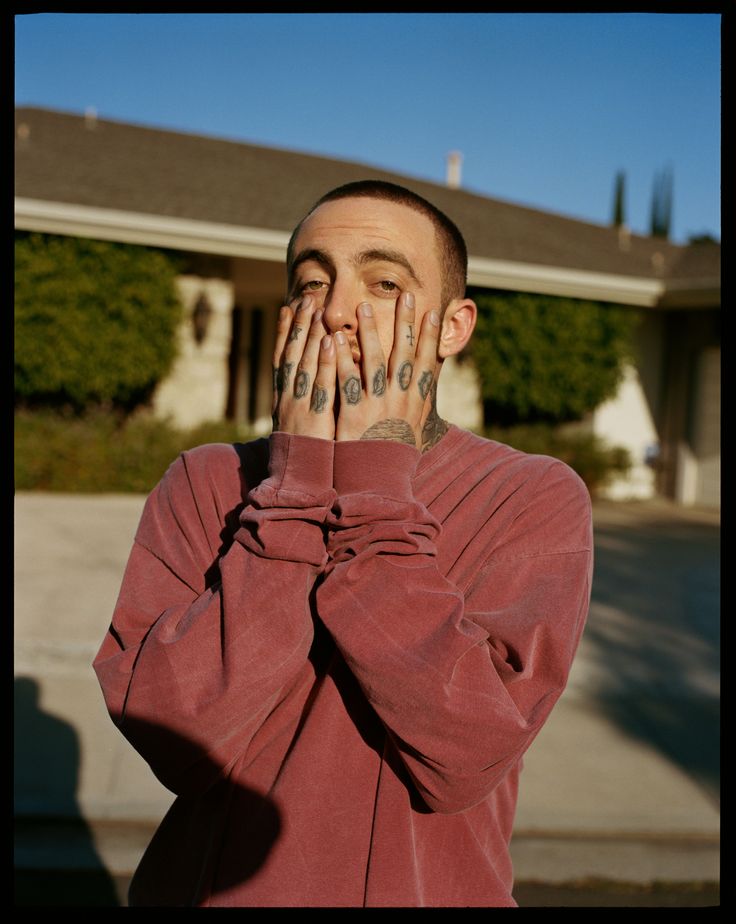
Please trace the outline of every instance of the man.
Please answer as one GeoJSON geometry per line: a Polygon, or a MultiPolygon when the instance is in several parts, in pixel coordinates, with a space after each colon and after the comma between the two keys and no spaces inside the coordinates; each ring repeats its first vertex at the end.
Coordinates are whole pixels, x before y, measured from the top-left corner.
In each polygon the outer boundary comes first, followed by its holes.
{"type": "Polygon", "coordinates": [[[466,248],[455,225],[426,201],[392,184],[365,182],[341,187],[321,199],[295,230],[288,250],[289,302],[281,311],[275,353],[274,433],[249,445],[209,445],[181,454],[146,502],[110,630],[94,663],[113,719],[177,797],[149,847],[131,885],[131,904],[246,906],[513,906],[510,840],[522,757],[563,689],[588,609],[592,561],[591,515],[587,491],[576,475],[557,459],[528,455],[444,423],[437,414],[436,387],[442,361],[467,345],[477,308],[465,295],[466,248]]]}

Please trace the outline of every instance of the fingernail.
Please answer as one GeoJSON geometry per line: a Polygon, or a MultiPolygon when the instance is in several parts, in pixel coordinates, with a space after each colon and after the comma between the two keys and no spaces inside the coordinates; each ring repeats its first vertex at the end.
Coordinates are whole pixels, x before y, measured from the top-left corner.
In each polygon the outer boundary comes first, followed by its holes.
{"type": "Polygon", "coordinates": [[[415,308],[415,301],[414,296],[412,292],[407,292],[405,298],[405,303],[408,308],[415,308]]]}
{"type": "Polygon", "coordinates": [[[372,306],[368,303],[361,303],[359,306],[361,313],[364,317],[372,317],[373,315],[372,306]]]}
{"type": "Polygon", "coordinates": [[[346,341],[345,335],[340,330],[334,334],[335,341],[340,345],[344,345],[346,341]]]}
{"type": "Polygon", "coordinates": [[[317,309],[314,314],[313,317],[313,323],[318,323],[321,319],[323,315],[323,311],[321,309],[317,309]]]}
{"type": "Polygon", "coordinates": [[[429,318],[431,323],[435,326],[439,326],[439,314],[437,310],[433,309],[430,313],[429,318]]]}
{"type": "Polygon", "coordinates": [[[330,335],[325,335],[321,341],[321,348],[324,350],[329,350],[331,346],[332,340],[330,335]]]}
{"type": "Polygon", "coordinates": [[[304,310],[309,308],[312,304],[312,296],[306,295],[302,302],[299,310],[304,310]]]}

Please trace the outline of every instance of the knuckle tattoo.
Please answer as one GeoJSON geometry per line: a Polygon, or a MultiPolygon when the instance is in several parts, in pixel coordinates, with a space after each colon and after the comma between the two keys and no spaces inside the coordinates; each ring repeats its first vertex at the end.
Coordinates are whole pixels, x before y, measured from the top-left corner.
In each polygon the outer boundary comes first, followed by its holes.
{"type": "Polygon", "coordinates": [[[429,370],[423,372],[417,383],[419,393],[424,400],[428,395],[432,386],[433,376],[429,370]]]}
{"type": "Polygon", "coordinates": [[[385,393],[386,387],[386,367],[382,364],[374,374],[372,386],[372,392],[374,396],[381,396],[385,393]]]}
{"type": "Polygon", "coordinates": [[[348,404],[355,405],[360,402],[361,392],[361,387],[359,379],[352,375],[343,385],[342,388],[345,399],[348,404]]]}
{"type": "Polygon", "coordinates": [[[316,413],[320,413],[324,412],[327,406],[328,398],[328,394],[327,389],[319,385],[315,385],[315,386],[310,405],[310,409],[316,413]]]}
{"type": "Polygon", "coordinates": [[[301,371],[296,375],[295,386],[295,398],[302,398],[306,395],[309,388],[310,380],[309,374],[305,371],[301,371]]]}
{"type": "Polygon", "coordinates": [[[294,364],[293,362],[284,363],[282,381],[281,389],[284,390],[288,386],[293,368],[294,364]]]}
{"type": "Polygon", "coordinates": [[[409,361],[405,361],[401,365],[398,371],[397,380],[400,388],[404,391],[408,390],[411,381],[413,370],[413,364],[409,361]]]}

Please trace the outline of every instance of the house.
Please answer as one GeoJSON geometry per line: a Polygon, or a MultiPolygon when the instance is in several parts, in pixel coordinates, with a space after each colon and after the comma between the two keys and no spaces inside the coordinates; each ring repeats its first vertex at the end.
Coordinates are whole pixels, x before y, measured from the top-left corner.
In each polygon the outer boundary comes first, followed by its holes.
{"type": "MultiPolygon", "coordinates": [[[[680,245],[476,195],[453,184],[443,186],[352,163],[227,140],[98,119],[94,113],[79,115],[28,107],[15,111],[15,228],[178,249],[187,255],[187,268],[178,281],[187,319],[180,329],[180,354],[175,368],[153,397],[155,411],[185,426],[225,416],[266,432],[271,425],[271,352],[277,309],[282,303],[285,287],[284,257],[290,231],[316,199],[330,188],[356,179],[375,178],[401,183],[432,201],[460,226],[469,245],[469,285],[599,300],[645,309],[639,336],[638,364],[629,368],[616,398],[597,408],[590,425],[611,444],[627,446],[635,462],[631,474],[608,489],[613,498],[667,496],[685,504],[720,506],[720,246],[714,243],[680,245]]],[[[470,364],[452,363],[443,376],[439,397],[440,414],[463,426],[476,427],[482,422],[477,382],[470,364]]]]}

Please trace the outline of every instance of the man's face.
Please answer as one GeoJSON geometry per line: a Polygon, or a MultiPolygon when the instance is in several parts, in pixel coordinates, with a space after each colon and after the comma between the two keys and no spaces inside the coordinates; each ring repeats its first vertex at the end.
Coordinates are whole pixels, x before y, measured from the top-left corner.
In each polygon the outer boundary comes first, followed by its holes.
{"type": "Polygon", "coordinates": [[[356,308],[363,302],[371,303],[385,359],[389,357],[393,342],[396,301],[402,292],[411,291],[415,297],[416,308],[414,336],[418,335],[424,314],[434,308],[441,311],[441,267],[434,226],[428,218],[406,206],[384,200],[356,197],[326,202],[305,219],[294,243],[294,260],[290,275],[290,300],[310,293],[324,311],[323,323],[329,333],[341,330],[348,336],[356,362],[359,357],[356,308]]]}

